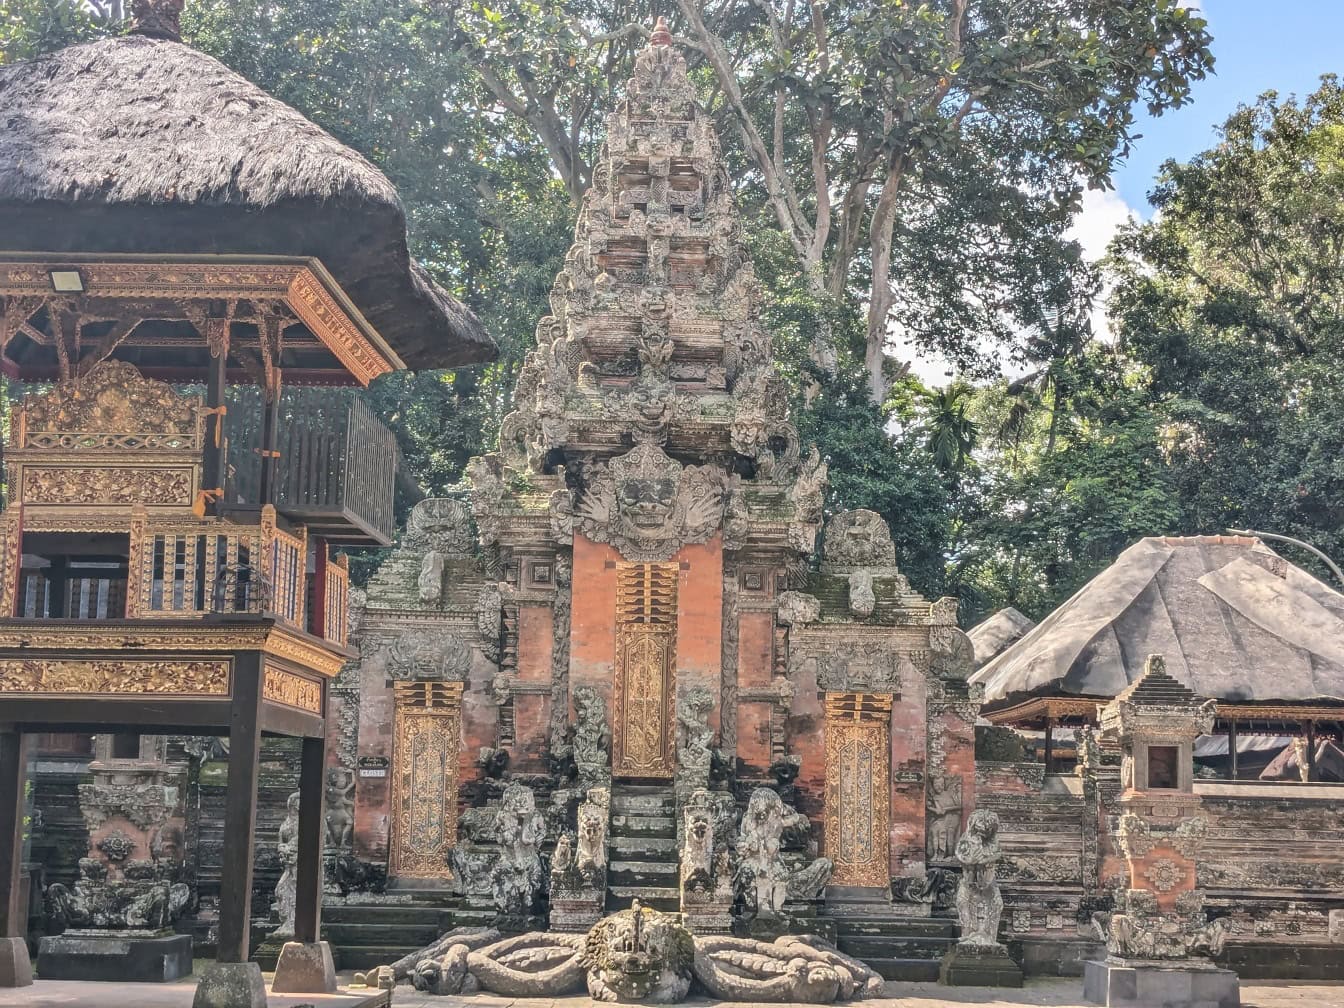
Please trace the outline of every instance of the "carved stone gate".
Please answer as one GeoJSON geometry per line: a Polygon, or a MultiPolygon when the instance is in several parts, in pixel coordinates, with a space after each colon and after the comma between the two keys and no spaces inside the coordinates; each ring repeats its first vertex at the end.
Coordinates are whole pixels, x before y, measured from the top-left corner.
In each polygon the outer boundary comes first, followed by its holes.
{"type": "Polygon", "coordinates": [[[669,778],[673,775],[674,720],[671,703],[675,693],[678,563],[619,563],[617,570],[617,635],[613,690],[613,774],[618,777],[669,778]]]}
{"type": "Polygon", "coordinates": [[[460,748],[462,682],[426,682],[395,682],[395,707],[391,849],[391,873],[397,876],[430,879],[451,878],[447,857],[457,838],[458,761],[460,748]]]}

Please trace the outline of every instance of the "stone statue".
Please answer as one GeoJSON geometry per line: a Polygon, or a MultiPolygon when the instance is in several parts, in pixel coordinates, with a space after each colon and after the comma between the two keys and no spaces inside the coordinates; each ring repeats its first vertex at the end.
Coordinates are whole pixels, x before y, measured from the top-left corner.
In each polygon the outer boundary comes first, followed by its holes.
{"type": "Polygon", "coordinates": [[[636,899],[632,909],[614,914],[599,922],[588,934],[584,954],[589,995],[599,1001],[630,1003],[638,1002],[673,1003],[684,1000],[690,989],[695,948],[691,935],[671,916],[643,908],[636,899]]]}
{"type": "Polygon", "coordinates": [[[292,935],[294,931],[296,906],[296,873],[298,858],[298,841],[300,792],[296,791],[288,796],[286,815],[278,830],[278,854],[283,870],[275,888],[274,911],[281,921],[273,933],[277,935],[292,935]]]}
{"type": "Polygon", "coordinates": [[[963,782],[959,776],[950,776],[943,772],[934,772],[929,775],[927,805],[929,844],[928,856],[935,861],[951,860],[954,856],[960,832],[963,805],[963,782]]]}
{"type": "Polygon", "coordinates": [[[980,808],[971,815],[965,835],[957,842],[955,854],[964,870],[958,888],[956,904],[962,931],[960,945],[998,948],[998,930],[1004,904],[996,878],[996,867],[1002,853],[998,841],[999,819],[997,813],[980,808]]]}
{"type": "Polygon", "coordinates": [[[732,804],[727,797],[701,789],[692,793],[682,806],[682,827],[680,849],[680,898],[683,921],[693,933],[729,933],[732,927],[733,877],[728,840],[729,821],[723,816],[725,805],[732,804]]]}
{"type": "Polygon", "coordinates": [[[808,828],[807,819],[785,806],[777,793],[767,788],[758,788],[752,794],[742,821],[737,847],[739,865],[738,880],[744,903],[753,916],[768,918],[780,917],[787,899],[815,899],[829,880],[834,865],[827,859],[821,857],[807,867],[792,873],[784,863],[780,853],[782,834],[786,828],[808,828]]]}
{"type": "Polygon", "coordinates": [[[594,886],[604,886],[607,866],[607,842],[609,793],[606,789],[591,789],[586,801],[580,804],[578,812],[578,848],[576,866],[581,875],[594,886]]]}
{"type": "Polygon", "coordinates": [[[872,615],[876,605],[873,572],[868,569],[860,569],[850,573],[848,577],[849,588],[848,605],[850,614],[858,619],[866,618],[872,615]]]}
{"type": "Polygon", "coordinates": [[[708,718],[713,706],[713,697],[709,689],[702,685],[680,690],[676,710],[678,737],[677,762],[677,783],[680,789],[704,787],[708,784],[712,755],[713,734],[708,725],[708,718]]]}
{"type": "Polygon", "coordinates": [[[599,786],[607,781],[610,775],[610,752],[611,736],[607,713],[606,704],[601,694],[589,686],[582,685],[574,687],[575,727],[573,741],[574,758],[582,784],[599,786]]]}
{"type": "Polygon", "coordinates": [[[429,551],[422,557],[421,568],[417,581],[418,594],[421,602],[427,606],[436,606],[441,602],[445,564],[444,555],[437,551],[429,551]]]}
{"type": "Polygon", "coordinates": [[[1081,776],[1085,773],[1096,773],[1100,771],[1102,762],[1102,756],[1097,731],[1092,726],[1083,726],[1076,730],[1077,765],[1075,769],[1077,775],[1081,776]]]}
{"type": "Polygon", "coordinates": [[[327,772],[325,825],[326,829],[326,846],[332,850],[346,850],[352,846],[354,819],[354,799],[355,777],[347,767],[337,765],[329,768],[327,772]]]}
{"type": "Polygon", "coordinates": [[[532,789],[512,781],[505,787],[501,803],[494,811],[496,840],[499,846],[499,859],[491,874],[491,892],[496,906],[503,915],[526,918],[542,889],[542,869],[538,849],[546,831],[545,817],[536,807],[532,789]]]}

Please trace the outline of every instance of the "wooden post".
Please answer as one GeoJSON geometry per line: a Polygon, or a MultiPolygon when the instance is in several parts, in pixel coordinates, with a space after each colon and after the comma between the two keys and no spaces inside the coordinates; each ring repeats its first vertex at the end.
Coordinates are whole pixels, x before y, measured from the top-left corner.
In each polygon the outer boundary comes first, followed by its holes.
{"type": "Polygon", "coordinates": [[[24,788],[26,776],[26,736],[15,730],[0,731],[0,938],[11,937],[26,938],[26,925],[20,875],[22,859],[23,827],[25,800],[24,788]]]}
{"type": "Polygon", "coordinates": [[[1238,780],[1238,745],[1236,725],[1235,720],[1228,720],[1228,738],[1230,762],[1229,765],[1229,779],[1234,780],[1238,780]]]}
{"type": "Polygon", "coordinates": [[[259,759],[263,668],[261,654],[244,652],[234,662],[235,685],[230,718],[230,752],[226,798],[225,829],[226,842],[223,848],[217,952],[217,963],[247,963],[249,954],[251,898],[259,759]]]}
{"type": "Polygon", "coordinates": [[[301,943],[313,943],[319,940],[323,866],[322,861],[323,833],[323,778],[326,756],[326,741],[324,736],[305,737],[302,741],[299,790],[300,798],[296,876],[296,903],[294,940],[301,943]]]}
{"type": "Polygon", "coordinates": [[[312,576],[311,607],[308,619],[308,630],[313,635],[322,638],[326,638],[327,578],[327,570],[329,549],[324,539],[314,536],[309,539],[309,550],[314,560],[314,571],[312,576]]]}
{"type": "Polygon", "coordinates": [[[225,486],[227,466],[224,411],[229,349],[229,322],[225,320],[212,320],[206,325],[221,326],[223,331],[218,339],[210,344],[211,359],[206,392],[206,406],[213,412],[207,419],[203,432],[204,437],[203,490],[220,490],[221,498],[215,501],[213,513],[218,514],[225,486]]]}
{"type": "Polygon", "coordinates": [[[262,506],[275,503],[278,455],[279,413],[281,395],[278,368],[274,388],[263,389],[264,407],[261,450],[262,456],[259,502],[262,506]]]}
{"type": "Polygon", "coordinates": [[[1309,782],[1314,780],[1316,776],[1316,769],[1315,765],[1316,751],[1315,724],[1314,720],[1307,721],[1307,765],[1308,769],[1307,780],[1309,782]]]}
{"type": "Polygon", "coordinates": [[[1051,765],[1053,757],[1053,737],[1054,717],[1047,717],[1045,724],[1044,767],[1045,774],[1051,773],[1051,765]]]}

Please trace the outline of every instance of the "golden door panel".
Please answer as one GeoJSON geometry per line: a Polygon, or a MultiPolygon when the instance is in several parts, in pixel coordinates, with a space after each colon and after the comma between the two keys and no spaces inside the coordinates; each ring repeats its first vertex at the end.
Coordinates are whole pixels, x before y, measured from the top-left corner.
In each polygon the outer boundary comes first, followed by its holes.
{"type": "Polygon", "coordinates": [[[835,863],[831,884],[886,888],[890,883],[889,863],[890,764],[890,694],[829,694],[826,705],[825,855],[835,863]]]}
{"type": "Polygon", "coordinates": [[[448,854],[455,844],[457,829],[458,765],[460,746],[461,683],[436,682],[397,683],[392,778],[391,872],[397,876],[449,880],[448,854]]]}
{"type": "Polygon", "coordinates": [[[670,778],[673,773],[674,722],[671,703],[675,693],[676,633],[678,564],[674,563],[639,564],[621,563],[617,571],[617,633],[613,691],[613,772],[616,776],[658,778],[670,778]]]}

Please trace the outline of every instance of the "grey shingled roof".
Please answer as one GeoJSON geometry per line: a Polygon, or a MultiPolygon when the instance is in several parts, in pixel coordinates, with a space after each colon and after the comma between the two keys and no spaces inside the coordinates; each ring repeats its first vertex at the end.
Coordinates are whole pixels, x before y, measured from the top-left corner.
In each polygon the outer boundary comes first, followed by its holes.
{"type": "Polygon", "coordinates": [[[1036,624],[1014,607],[1007,607],[996,612],[967,632],[973,646],[976,666],[980,667],[992,659],[1031,630],[1036,624]]]}
{"type": "Polygon", "coordinates": [[[988,709],[1043,695],[1113,698],[1142,675],[1148,654],[1163,654],[1168,672],[1200,696],[1232,702],[1296,702],[1344,699],[1344,596],[1292,564],[1253,537],[1211,536],[1178,538],[1145,538],[1124,551],[1117,560],[1021,639],[978,670],[971,679],[984,685],[988,709]]]}

